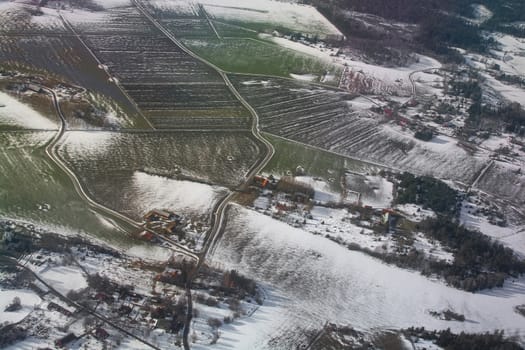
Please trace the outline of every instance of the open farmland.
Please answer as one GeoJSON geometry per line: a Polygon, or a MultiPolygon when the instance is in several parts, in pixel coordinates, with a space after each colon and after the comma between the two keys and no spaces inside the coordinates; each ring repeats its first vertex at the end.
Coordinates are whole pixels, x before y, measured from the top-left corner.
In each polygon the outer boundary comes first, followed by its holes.
{"type": "MultiPolygon", "coordinates": [[[[256,25],[257,30],[251,29],[246,26],[234,25],[215,20],[209,13],[208,6],[215,8],[223,6],[219,4],[191,4],[192,9],[181,7],[179,3],[174,3],[172,9],[169,2],[146,2],[147,10],[160,21],[163,26],[178,38],[182,38],[185,45],[201,57],[211,62],[223,70],[231,72],[241,73],[262,74],[289,77],[293,76],[299,79],[305,79],[313,81],[324,81],[330,84],[337,84],[342,71],[342,67],[332,63],[330,59],[322,59],[318,57],[284,47],[269,40],[264,40],[264,36],[258,36],[258,32],[263,33],[271,32],[271,24],[265,23],[247,23],[256,25]],[[336,77],[328,81],[324,76],[336,77]]],[[[304,15],[310,10],[316,12],[312,7],[291,5],[296,11],[297,21],[306,21],[304,15]]],[[[256,9],[261,5],[266,8],[270,6],[274,12],[273,3],[264,2],[247,4],[255,7],[255,12],[266,12],[270,11],[256,9]]],[[[239,11],[239,7],[232,7],[227,4],[225,10],[239,11]]],[[[317,20],[325,19],[319,13],[317,20]]],[[[281,3],[286,7],[291,4],[281,3]]],[[[304,35],[311,35],[310,31],[304,35]]],[[[323,29],[330,32],[328,28],[323,29]]]]}
{"type": "Polygon", "coordinates": [[[34,7],[25,5],[20,3],[6,2],[0,2],[0,34],[14,34],[18,35],[23,34],[27,35],[34,34],[66,34],[67,30],[60,19],[53,10],[44,8],[41,9],[42,13],[36,13],[34,7]]]}
{"type": "Polygon", "coordinates": [[[229,90],[218,73],[202,62],[190,56],[167,38],[133,7],[123,7],[81,18],[76,13],[64,15],[101,62],[151,121],[155,128],[202,129],[248,129],[251,124],[251,116],[229,90]]]}
{"type": "Polygon", "coordinates": [[[212,38],[217,36],[210,25],[209,21],[202,17],[200,18],[182,18],[162,19],[161,22],[164,27],[179,37],[184,38],[212,38]]]}
{"type": "MultiPolygon", "coordinates": [[[[31,33],[15,28],[11,30],[0,30],[0,61],[11,69],[16,68],[38,73],[44,75],[50,74],[58,79],[79,85],[99,95],[101,99],[114,101],[127,116],[121,123],[120,127],[136,127],[140,128],[147,127],[147,123],[140,115],[136,108],[115,84],[108,80],[108,75],[98,66],[98,62],[94,59],[78,39],[72,33],[54,25],[56,22],[63,23],[56,13],[44,8],[45,14],[41,16],[32,16],[28,14],[30,21],[39,20],[39,24],[48,30],[39,30],[31,33]]],[[[8,6],[3,3],[4,12],[0,12],[0,21],[7,28],[11,23],[19,25],[16,14],[20,12],[16,4],[10,2],[8,6]],[[6,17],[9,13],[13,17],[6,17]]],[[[74,124],[68,126],[74,128],[74,124]]]]}
{"type": "Polygon", "coordinates": [[[488,162],[488,154],[482,150],[472,151],[462,148],[455,139],[441,135],[428,142],[415,139],[411,133],[391,124],[381,116],[369,111],[373,103],[361,98],[353,98],[347,93],[322,87],[281,79],[262,79],[257,77],[233,76],[232,81],[258,112],[262,129],[269,133],[339,153],[346,156],[382,165],[403,171],[409,171],[420,174],[427,174],[468,184],[472,182],[488,162]]]}
{"type": "Polygon", "coordinates": [[[300,33],[306,36],[322,38],[342,38],[342,33],[313,7],[292,2],[280,2],[268,0],[248,1],[239,6],[239,2],[234,0],[209,0],[201,2],[194,2],[151,0],[146,2],[151,12],[158,16],[168,13],[169,16],[196,17],[205,15],[212,20],[218,20],[239,25],[263,32],[271,32],[275,30],[285,33],[300,33]]]}
{"type": "Polygon", "coordinates": [[[258,32],[255,30],[223,22],[214,20],[212,22],[220,37],[225,38],[254,38],[254,39],[258,38],[258,32]]]}
{"type": "Polygon", "coordinates": [[[342,191],[341,183],[346,171],[351,171],[355,173],[375,173],[381,170],[380,167],[360,161],[348,158],[319,149],[300,144],[294,142],[270,135],[265,135],[275,148],[275,154],[264,169],[264,173],[280,176],[296,175],[298,166],[304,170],[304,174],[310,176],[323,179],[325,182],[329,183],[332,190],[337,191],[342,191]]]}
{"type": "Polygon", "coordinates": [[[320,329],[327,320],[335,320],[342,324],[359,325],[359,329],[366,330],[410,327],[415,324],[431,329],[451,329],[457,332],[463,331],[480,332],[497,329],[504,329],[505,333],[523,335],[524,327],[521,316],[514,312],[514,305],[521,304],[524,279],[517,279],[489,292],[475,294],[455,289],[437,281],[433,281],[413,271],[408,271],[388,265],[362,253],[348,250],[324,238],[290,226],[265,215],[234,206],[230,211],[227,230],[212,258],[214,262],[226,268],[236,269],[241,273],[252,276],[262,283],[268,294],[265,303],[253,316],[253,322],[241,323],[218,340],[225,348],[230,347],[249,349],[282,349],[305,348],[311,339],[310,335],[320,329]],[[448,308],[464,315],[469,322],[451,322],[433,317],[428,310],[441,310],[448,308]]]}
{"type": "Polygon", "coordinates": [[[96,11],[78,10],[66,11],[62,13],[65,19],[74,27],[75,31],[82,35],[98,35],[102,34],[107,35],[134,34],[132,35],[158,34],[157,30],[139,11],[132,7],[130,2],[128,6],[113,8],[102,11],[96,11]]]}
{"type": "Polygon", "coordinates": [[[145,127],[145,122],[138,116],[135,108],[126,97],[113,83],[109,82],[107,74],[97,66],[97,63],[74,36],[0,36],[0,61],[6,62],[17,63],[23,66],[32,67],[52,73],[69,81],[96,92],[116,101],[133,119],[133,124],[125,126],[145,127]]]}
{"type": "MultiPolygon", "coordinates": [[[[77,195],[69,178],[48,159],[44,151],[45,147],[55,132],[1,132],[0,137],[0,200],[0,215],[11,218],[30,221],[66,234],[84,234],[120,245],[130,240],[129,236],[116,228],[110,219],[92,209],[77,195]]],[[[118,225],[128,232],[132,232],[133,228],[119,220],[118,225]]]]}
{"type": "Polygon", "coordinates": [[[500,161],[496,161],[488,170],[476,185],[475,187],[485,192],[493,195],[499,198],[507,200],[515,204],[519,208],[523,209],[523,205],[525,204],[525,176],[522,172],[523,164],[516,164],[500,161]]]}
{"type": "Polygon", "coordinates": [[[54,130],[58,129],[58,120],[53,106],[50,100],[42,96],[38,96],[38,100],[33,96],[24,96],[17,98],[1,91],[1,83],[0,85],[0,103],[3,107],[0,108],[0,130],[16,130],[23,129],[54,130]]]}
{"type": "MultiPolygon", "coordinates": [[[[201,56],[212,62],[223,70],[231,72],[270,75],[301,78],[318,82],[322,80],[325,75],[339,77],[342,71],[341,67],[323,59],[303,53],[285,48],[274,43],[256,39],[239,38],[239,39],[228,38],[226,39],[207,39],[183,40],[184,44],[201,56]]],[[[335,79],[329,82],[337,85],[339,80],[335,79]]]]}
{"type": "MultiPolygon", "coordinates": [[[[61,144],[59,154],[78,175],[85,188],[94,198],[113,209],[138,219],[148,210],[153,208],[144,208],[141,186],[136,185],[149,182],[164,183],[187,180],[227,187],[235,187],[244,181],[244,176],[256,159],[260,148],[252,139],[248,133],[241,132],[237,133],[169,132],[122,133],[102,132],[67,132],[61,144]]],[[[162,202],[158,201],[156,206],[162,206],[162,202]]],[[[176,211],[182,208],[172,207],[176,211]]]]}

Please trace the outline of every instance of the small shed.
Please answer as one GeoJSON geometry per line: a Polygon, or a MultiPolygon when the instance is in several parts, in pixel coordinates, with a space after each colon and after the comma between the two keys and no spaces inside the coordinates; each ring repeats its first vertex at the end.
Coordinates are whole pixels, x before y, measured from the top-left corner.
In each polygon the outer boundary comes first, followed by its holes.
{"type": "Polygon", "coordinates": [[[70,333],[65,336],[55,341],[55,346],[62,348],[66,346],[68,344],[78,339],[73,333],[70,333]]]}

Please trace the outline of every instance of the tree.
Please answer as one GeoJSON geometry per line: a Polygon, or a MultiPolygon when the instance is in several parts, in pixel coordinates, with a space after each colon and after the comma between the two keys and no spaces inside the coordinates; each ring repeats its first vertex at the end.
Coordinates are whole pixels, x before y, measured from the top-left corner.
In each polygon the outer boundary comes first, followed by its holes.
{"type": "Polygon", "coordinates": [[[14,312],[20,310],[22,307],[20,298],[17,296],[15,296],[12,301],[5,309],[6,312],[14,312]]]}

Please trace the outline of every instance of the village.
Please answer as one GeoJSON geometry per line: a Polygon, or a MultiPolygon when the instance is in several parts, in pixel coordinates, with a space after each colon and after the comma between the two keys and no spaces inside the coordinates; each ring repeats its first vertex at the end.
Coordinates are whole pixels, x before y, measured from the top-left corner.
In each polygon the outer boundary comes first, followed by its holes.
{"type": "MultiPolygon", "coordinates": [[[[11,344],[38,344],[38,349],[53,348],[108,349],[126,345],[132,348],[182,346],[182,335],[188,310],[186,284],[188,275],[195,268],[194,261],[186,256],[174,254],[166,261],[128,257],[117,251],[96,245],[82,239],[62,237],[28,224],[8,220],[0,222],[2,262],[0,293],[2,301],[2,322],[4,326],[0,346],[5,348],[11,344]]],[[[219,267],[206,267],[200,269],[193,285],[193,313],[191,341],[195,344],[209,344],[217,341],[220,336],[220,327],[231,323],[256,309],[263,302],[262,295],[254,282],[232,271],[222,271],[219,267]]]]}
{"type": "MultiPolygon", "coordinates": [[[[403,183],[396,174],[385,172],[376,175],[347,172],[345,176],[344,191],[340,194],[330,190],[328,184],[320,178],[309,178],[304,175],[304,169],[297,169],[302,176],[284,176],[277,180],[273,175],[266,176],[260,175],[255,177],[252,187],[254,200],[249,205],[253,210],[315,235],[320,235],[349,249],[362,251],[378,257],[404,257],[416,254],[423,256],[425,260],[434,261],[450,264],[454,261],[454,251],[426,234],[422,224],[427,220],[437,219],[438,215],[427,204],[399,203],[399,188],[403,183]]],[[[460,191],[449,189],[450,212],[467,227],[477,230],[490,230],[508,232],[507,224],[499,206],[477,192],[473,192],[468,195],[460,191]]]]}

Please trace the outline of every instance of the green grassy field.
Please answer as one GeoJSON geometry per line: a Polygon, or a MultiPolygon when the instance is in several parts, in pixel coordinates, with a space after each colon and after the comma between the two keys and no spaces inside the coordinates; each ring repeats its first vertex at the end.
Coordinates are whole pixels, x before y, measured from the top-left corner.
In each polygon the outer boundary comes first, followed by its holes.
{"type": "MultiPolygon", "coordinates": [[[[0,132],[0,216],[30,221],[58,231],[63,231],[73,234],[84,234],[120,246],[128,247],[133,243],[129,235],[116,228],[106,217],[94,211],[79,197],[67,175],[57,167],[45,154],[45,146],[53,136],[55,132],[0,132]]],[[[125,223],[119,221],[118,225],[129,232],[133,231],[132,227],[125,223]]]]}
{"type": "Polygon", "coordinates": [[[265,133],[264,137],[268,139],[273,145],[275,149],[275,154],[263,171],[264,173],[282,176],[287,175],[294,174],[297,167],[300,166],[305,169],[306,175],[321,178],[331,184],[332,190],[341,191],[341,178],[347,170],[360,173],[373,173],[377,172],[381,169],[376,166],[356,160],[351,159],[318,149],[290,141],[265,133]]]}
{"type": "Polygon", "coordinates": [[[328,72],[332,75],[339,76],[341,72],[341,67],[313,56],[285,48],[273,43],[251,38],[227,38],[220,40],[216,39],[196,40],[187,39],[183,41],[192,51],[226,71],[240,73],[270,75],[286,77],[290,77],[290,74],[305,75],[314,75],[312,81],[319,82],[322,76],[328,72]]]}

